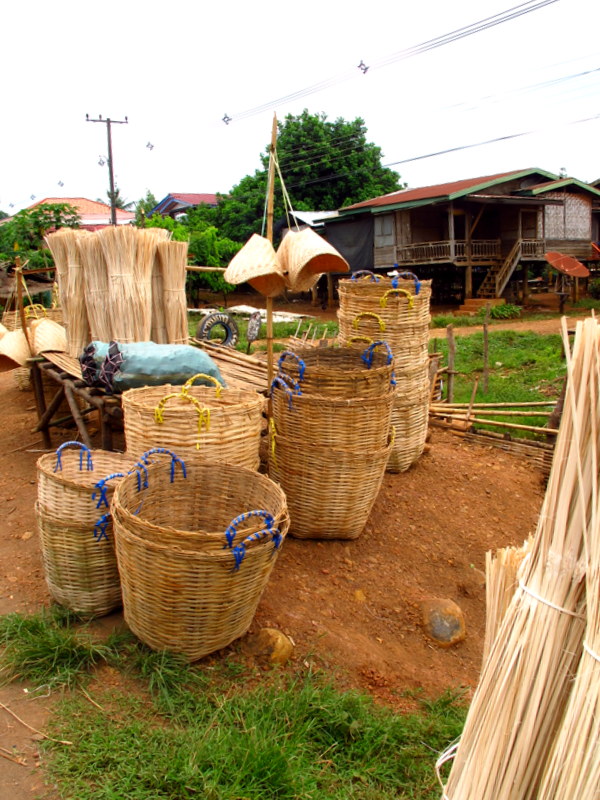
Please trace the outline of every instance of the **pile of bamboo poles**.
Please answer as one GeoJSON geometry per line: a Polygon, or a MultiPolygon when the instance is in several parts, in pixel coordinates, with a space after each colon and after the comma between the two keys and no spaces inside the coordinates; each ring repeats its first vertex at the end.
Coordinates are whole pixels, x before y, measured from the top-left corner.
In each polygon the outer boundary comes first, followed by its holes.
{"type": "Polygon", "coordinates": [[[522,568],[518,588],[505,614],[483,669],[459,745],[440,758],[438,766],[455,757],[443,796],[452,800],[536,800],[554,798],[590,800],[600,795],[599,723],[600,687],[600,643],[598,635],[600,584],[600,487],[599,482],[600,414],[600,327],[594,317],[578,323],[572,353],[564,319],[563,338],[567,359],[568,380],[564,407],[551,474],[530,554],[522,568]]]}
{"type": "Polygon", "coordinates": [[[109,341],[115,340],[124,343],[149,341],[153,336],[158,343],[187,343],[188,335],[185,287],[187,256],[187,243],[168,241],[169,233],[161,229],[139,229],[128,226],[115,226],[94,233],[62,229],[47,236],[46,241],[55,259],[61,300],[65,315],[69,355],[78,356],[90,340],[109,341]]]}
{"type": "Polygon", "coordinates": [[[193,344],[206,351],[217,365],[221,374],[229,388],[247,389],[252,388],[259,392],[266,392],[268,387],[267,366],[266,361],[260,359],[255,356],[247,355],[236,350],[207,340],[194,339],[191,340],[193,344]]]}
{"type": "MultiPolygon", "coordinates": [[[[470,430],[475,425],[508,431],[525,431],[554,436],[559,432],[555,428],[514,422],[515,418],[524,419],[528,418],[541,419],[550,417],[557,401],[549,400],[548,401],[491,403],[480,402],[458,403],[452,403],[437,401],[431,404],[429,410],[431,423],[439,427],[447,427],[462,431],[470,430]]],[[[475,385],[473,397],[477,389],[475,385]]]]}

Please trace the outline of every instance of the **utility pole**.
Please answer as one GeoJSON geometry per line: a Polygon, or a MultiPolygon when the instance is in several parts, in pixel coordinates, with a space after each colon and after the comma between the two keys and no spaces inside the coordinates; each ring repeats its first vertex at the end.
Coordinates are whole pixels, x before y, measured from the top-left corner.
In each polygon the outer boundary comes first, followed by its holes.
{"type": "Polygon", "coordinates": [[[108,158],[107,158],[109,173],[110,194],[111,208],[111,224],[116,227],[116,216],[115,193],[113,165],[111,129],[111,124],[127,124],[128,120],[127,115],[123,121],[107,119],[103,119],[102,114],[96,119],[90,119],[89,114],[86,114],[86,121],[90,122],[106,124],[107,128],[108,150],[108,158]]]}

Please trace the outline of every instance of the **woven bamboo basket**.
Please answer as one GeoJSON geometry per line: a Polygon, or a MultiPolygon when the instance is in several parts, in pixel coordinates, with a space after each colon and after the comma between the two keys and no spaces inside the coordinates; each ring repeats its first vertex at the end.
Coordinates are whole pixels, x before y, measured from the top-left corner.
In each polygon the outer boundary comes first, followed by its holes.
{"type": "Polygon", "coordinates": [[[108,510],[114,489],[120,476],[116,474],[114,480],[96,490],[96,484],[114,474],[127,472],[132,467],[132,456],[100,450],[91,451],[84,445],[78,442],[70,441],[60,446],[56,452],[43,455],[37,460],[37,480],[38,484],[37,501],[41,512],[65,523],[93,527],[100,516],[108,510]],[[75,450],[70,447],[80,448],[75,450]]]}
{"type": "Polygon", "coordinates": [[[299,538],[337,539],[355,539],[362,533],[373,505],[379,492],[393,444],[393,436],[388,446],[375,450],[361,450],[339,449],[317,446],[309,443],[300,448],[298,441],[284,438],[271,431],[271,446],[269,456],[269,476],[281,485],[287,497],[291,520],[290,535],[299,538]]]}
{"type": "Polygon", "coordinates": [[[374,341],[379,338],[384,338],[394,355],[394,365],[396,369],[410,369],[415,362],[420,363],[427,357],[429,342],[429,323],[405,324],[399,325],[383,324],[368,312],[363,312],[351,320],[338,315],[339,325],[339,341],[345,345],[362,344],[374,341]]]}
{"type": "Polygon", "coordinates": [[[396,392],[397,398],[405,398],[421,391],[425,380],[429,381],[429,357],[425,356],[421,361],[417,361],[405,368],[395,370],[396,392]]]}
{"type": "Polygon", "coordinates": [[[120,581],[115,553],[112,543],[112,532],[110,522],[103,529],[101,537],[94,537],[93,528],[50,516],[36,507],[36,512],[44,571],[49,592],[56,602],[79,613],[97,616],[107,614],[121,605],[120,581]]]}
{"type": "Polygon", "coordinates": [[[163,386],[132,389],[122,394],[125,434],[127,451],[136,454],[153,447],[164,447],[172,450],[185,459],[199,459],[234,464],[256,470],[260,463],[259,450],[262,422],[263,399],[257,392],[246,390],[223,389],[213,377],[197,375],[190,379],[183,387],[163,386]],[[215,383],[215,388],[191,385],[198,377],[215,383]]]}
{"type": "MultiPolygon", "coordinates": [[[[270,509],[256,509],[251,489],[267,479],[249,470],[222,464],[198,462],[189,465],[186,479],[171,471],[171,465],[165,461],[148,467],[147,486],[136,496],[126,494],[132,483],[137,488],[137,475],[128,476],[117,489],[114,500],[116,550],[122,581],[124,616],[131,630],[149,647],[177,652],[194,661],[226,646],[248,630],[289,525],[286,512],[279,530],[264,521],[270,509]],[[173,520],[173,512],[178,509],[178,523],[182,525],[179,547],[172,543],[178,532],[168,531],[169,545],[150,540],[143,529],[132,524],[137,522],[133,503],[126,507],[124,500],[140,501],[142,496],[142,513],[166,533],[173,520]],[[251,529],[250,521],[262,521],[260,530],[251,529]],[[249,510],[239,498],[245,492],[246,500],[251,499],[249,510]],[[150,505],[149,498],[155,494],[163,500],[150,505]],[[210,542],[210,534],[221,530],[217,541],[210,542]],[[173,492],[181,492],[179,501],[175,503],[173,492]],[[209,536],[201,542],[202,527],[209,536]],[[254,530],[249,536],[244,536],[248,529],[254,530]]],[[[286,503],[281,489],[270,481],[276,507],[286,503]]],[[[264,494],[258,494],[256,500],[264,500],[264,494]]]]}
{"type": "MultiPolygon", "coordinates": [[[[387,326],[407,324],[430,324],[430,300],[424,296],[411,294],[408,289],[398,288],[380,289],[379,295],[373,295],[341,291],[338,314],[352,321],[358,314],[365,313],[374,314],[381,318],[387,326]]],[[[346,284],[352,281],[341,281],[346,284]]]]}
{"type": "Polygon", "coordinates": [[[423,452],[427,436],[429,412],[429,394],[430,390],[429,379],[425,377],[420,390],[408,395],[397,394],[395,399],[391,423],[396,433],[395,440],[391,450],[386,470],[392,472],[403,472],[416,462],[423,452]]]}
{"type": "Polygon", "coordinates": [[[285,378],[291,379],[292,383],[301,386],[302,394],[318,394],[324,396],[340,398],[369,398],[378,397],[388,392],[393,373],[392,358],[389,348],[377,349],[374,343],[369,347],[360,349],[347,347],[303,348],[293,352],[287,351],[282,354],[279,360],[279,373],[285,378]]]}
{"type": "Polygon", "coordinates": [[[359,294],[363,296],[372,296],[379,299],[386,290],[393,288],[403,288],[422,301],[430,302],[432,285],[432,280],[420,280],[413,272],[402,272],[393,277],[385,275],[376,274],[366,269],[353,273],[350,278],[340,280],[338,286],[344,294],[359,294]]]}
{"type": "Polygon", "coordinates": [[[351,449],[380,449],[386,446],[395,394],[391,385],[378,397],[337,398],[311,394],[295,394],[281,378],[275,378],[272,389],[272,418],[276,434],[303,445],[308,442],[324,447],[351,449]]]}

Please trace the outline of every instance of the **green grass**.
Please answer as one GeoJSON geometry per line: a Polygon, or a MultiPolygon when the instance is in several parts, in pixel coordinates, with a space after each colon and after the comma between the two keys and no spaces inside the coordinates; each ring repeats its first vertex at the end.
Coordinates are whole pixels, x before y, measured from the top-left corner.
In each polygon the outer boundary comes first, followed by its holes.
{"type": "Polygon", "coordinates": [[[0,619],[3,668],[39,686],[69,688],[55,706],[47,731],[57,739],[73,742],[71,747],[55,741],[45,741],[47,778],[65,800],[147,800],[201,798],[208,800],[256,800],[306,798],[373,800],[432,800],[439,796],[433,766],[437,754],[459,735],[467,711],[459,693],[446,694],[435,700],[421,700],[418,711],[407,716],[376,705],[368,696],[339,690],[322,672],[261,671],[233,658],[216,658],[191,666],[177,655],[150,651],[127,632],[117,632],[100,644],[68,614],[52,609],[30,616],[12,614],[0,619]],[[96,672],[97,681],[85,696],[76,690],[95,668],[107,664],[123,673],[131,683],[128,691],[102,686],[103,671],[96,672]]]}
{"type": "Polygon", "coordinates": [[[401,715],[375,705],[370,699],[355,692],[340,692],[320,675],[311,673],[294,677],[274,676],[246,689],[241,679],[225,688],[176,689],[165,713],[164,697],[132,714],[125,696],[113,693],[108,699],[112,710],[109,716],[72,697],[59,706],[51,734],[77,743],[72,749],[48,743],[50,778],[58,783],[65,798],[93,800],[124,798],[142,800],[202,798],[206,800],[283,800],[295,798],[377,800],[396,798],[427,800],[440,796],[432,768],[436,755],[458,735],[464,721],[465,708],[457,695],[449,695],[423,704],[419,714],[401,715]]]}

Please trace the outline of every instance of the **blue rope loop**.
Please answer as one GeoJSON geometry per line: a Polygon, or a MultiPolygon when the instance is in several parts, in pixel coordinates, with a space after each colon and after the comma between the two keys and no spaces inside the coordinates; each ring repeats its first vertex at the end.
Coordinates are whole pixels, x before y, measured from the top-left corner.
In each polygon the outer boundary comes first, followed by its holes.
{"type": "MultiPolygon", "coordinates": [[[[292,409],[293,403],[293,392],[290,388],[282,375],[277,375],[273,380],[271,384],[269,395],[273,398],[274,391],[276,386],[278,386],[287,394],[288,398],[288,405],[289,409],[292,409]]],[[[301,390],[296,393],[301,395],[301,390]]]]}
{"type": "MultiPolygon", "coordinates": [[[[171,461],[170,482],[173,483],[175,476],[175,468],[177,463],[181,467],[183,479],[187,478],[187,472],[185,462],[172,451],[161,447],[153,448],[145,452],[140,458],[139,466],[143,464],[147,465],[150,463],[149,456],[156,454],[163,454],[171,456],[171,461]]],[[[145,488],[147,488],[147,475],[146,478],[146,484],[145,488]]]]}
{"type": "Polygon", "coordinates": [[[400,273],[392,279],[392,287],[396,289],[399,285],[399,278],[409,279],[414,281],[415,289],[415,295],[419,294],[421,287],[421,282],[415,274],[409,271],[405,271],[400,273]]]}
{"type": "Polygon", "coordinates": [[[286,373],[281,372],[275,377],[284,381],[292,390],[295,394],[301,396],[302,394],[300,383],[286,373]]]}
{"type": "Polygon", "coordinates": [[[386,349],[387,355],[386,366],[393,362],[393,354],[390,347],[386,341],[381,340],[373,343],[367,347],[361,356],[362,361],[363,361],[369,370],[372,366],[375,351],[377,347],[382,346],[386,349]]]}
{"type": "Polygon", "coordinates": [[[137,489],[139,493],[142,489],[147,489],[149,485],[148,480],[148,470],[146,464],[141,461],[134,466],[135,467],[126,474],[130,475],[135,473],[137,478],[137,489]]]}
{"type": "Polygon", "coordinates": [[[265,529],[270,531],[273,527],[274,521],[274,517],[268,512],[264,510],[252,510],[239,515],[229,524],[224,533],[226,544],[224,547],[232,548],[233,542],[238,532],[237,527],[244,521],[253,517],[261,517],[264,519],[265,529]]]}
{"type": "Polygon", "coordinates": [[[284,351],[281,355],[278,361],[278,370],[281,374],[284,372],[283,368],[283,364],[286,358],[290,357],[294,358],[297,362],[299,367],[299,381],[302,382],[304,377],[306,366],[305,361],[295,353],[291,351],[284,351]]]}
{"type": "Polygon", "coordinates": [[[92,454],[89,448],[82,443],[72,440],[74,441],[68,441],[62,444],[56,451],[57,460],[53,472],[62,471],[62,450],[69,446],[76,446],[81,448],[80,453],[80,463],[79,470],[83,471],[83,456],[85,452],[87,455],[87,463],[86,468],[89,472],[93,470],[92,454]]]}
{"type": "Polygon", "coordinates": [[[269,526],[248,536],[238,545],[231,550],[234,557],[234,564],[233,571],[238,571],[246,554],[247,544],[253,541],[259,541],[269,536],[274,543],[272,556],[280,546],[282,539],[279,529],[273,529],[269,526]]]}
{"type": "MultiPolygon", "coordinates": [[[[100,509],[104,505],[107,509],[110,506],[107,495],[107,482],[114,478],[120,477],[124,477],[124,473],[117,472],[110,475],[96,483],[94,487],[95,489],[99,490],[99,498],[95,508],[100,509]]],[[[95,500],[98,492],[92,492],[92,500],[95,500]]]]}
{"type": "Polygon", "coordinates": [[[371,281],[376,283],[380,282],[380,277],[376,275],[376,274],[369,270],[359,270],[354,272],[351,277],[351,281],[355,281],[361,276],[371,276],[371,281]]]}
{"type": "Polygon", "coordinates": [[[95,524],[94,529],[93,535],[96,542],[100,542],[103,538],[108,542],[108,536],[106,531],[107,527],[111,520],[111,515],[108,513],[103,515],[99,518],[95,524]]]}

